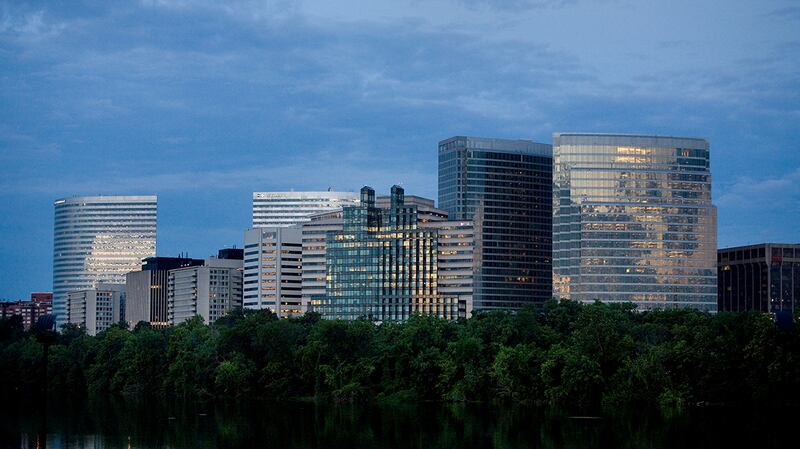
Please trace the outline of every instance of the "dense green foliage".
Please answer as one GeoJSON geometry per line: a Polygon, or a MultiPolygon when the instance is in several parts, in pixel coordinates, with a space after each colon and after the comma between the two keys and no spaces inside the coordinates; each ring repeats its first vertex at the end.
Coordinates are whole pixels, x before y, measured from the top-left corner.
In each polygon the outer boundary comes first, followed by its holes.
{"type": "MultiPolygon", "coordinates": [[[[376,325],[368,321],[345,322],[322,320],[313,313],[298,319],[278,319],[268,312],[235,312],[207,327],[199,317],[172,328],[153,329],[142,323],[133,330],[117,325],[95,337],[68,326],[49,350],[48,389],[56,394],[191,397],[323,398],[341,402],[375,399],[382,401],[489,401],[498,399],[572,407],[676,405],[700,403],[798,403],[800,399],[800,337],[797,330],[779,331],[768,316],[757,313],[723,313],[711,315],[693,311],[637,312],[627,306],[552,301],[542,309],[526,309],[516,314],[500,313],[481,314],[463,322],[450,322],[427,316],[416,316],[404,323],[376,325]]],[[[33,391],[45,386],[43,349],[34,336],[23,331],[18,320],[0,321],[0,378],[7,391],[33,391]]]]}

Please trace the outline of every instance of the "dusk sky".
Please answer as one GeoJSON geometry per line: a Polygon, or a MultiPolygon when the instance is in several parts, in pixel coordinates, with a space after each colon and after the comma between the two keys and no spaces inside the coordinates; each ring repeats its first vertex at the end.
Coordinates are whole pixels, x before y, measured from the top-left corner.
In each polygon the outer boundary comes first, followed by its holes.
{"type": "Polygon", "coordinates": [[[66,196],[100,194],[158,194],[158,255],[205,257],[228,245],[242,246],[242,233],[251,223],[251,192],[275,190],[356,190],[366,183],[385,193],[392,183],[402,184],[408,194],[437,197],[437,141],[455,135],[534,139],[549,144],[554,131],[639,133],[703,137],[710,141],[720,247],[768,241],[800,243],[800,1],[756,0],[615,0],[225,1],[154,0],[137,2],[2,2],[0,10],[0,298],[15,299],[52,288],[53,200],[66,196]]]}

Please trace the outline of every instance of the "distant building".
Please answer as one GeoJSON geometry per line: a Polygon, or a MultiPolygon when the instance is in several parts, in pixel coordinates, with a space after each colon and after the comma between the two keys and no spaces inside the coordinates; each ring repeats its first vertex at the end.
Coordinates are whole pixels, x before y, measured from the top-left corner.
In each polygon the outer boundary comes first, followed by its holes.
{"type": "Polygon", "coordinates": [[[54,312],[59,325],[66,323],[66,296],[68,292],[94,288],[100,283],[124,283],[126,273],[137,270],[142,259],[156,255],[156,230],[157,196],[84,196],[60,199],[55,202],[53,273],[54,312]]]}
{"type": "Polygon", "coordinates": [[[716,231],[716,208],[712,205],[709,143],[705,139],[655,136],[602,134],[554,133],[553,237],[554,241],[553,275],[555,296],[586,302],[633,302],[641,309],[692,308],[707,311],[717,310],[716,231]]]}
{"type": "Polygon", "coordinates": [[[243,307],[251,309],[269,309],[280,317],[300,316],[306,311],[302,302],[302,230],[300,226],[288,227],[258,228],[246,230],[244,234],[244,262],[243,307]]]}
{"type": "Polygon", "coordinates": [[[309,216],[319,213],[338,210],[345,206],[358,204],[358,194],[353,192],[344,192],[322,191],[320,192],[253,192],[253,213],[252,222],[253,228],[272,227],[285,227],[300,224],[310,220],[309,216]]]}
{"type": "Polygon", "coordinates": [[[440,297],[453,299],[459,303],[459,318],[471,318],[473,308],[474,274],[477,270],[477,255],[480,254],[480,249],[476,247],[475,230],[472,221],[431,221],[419,223],[419,228],[424,229],[433,229],[437,234],[437,290],[440,297]]]}
{"type": "Polygon", "coordinates": [[[525,140],[515,140],[457,136],[438,142],[438,206],[448,212],[450,220],[468,220],[474,222],[476,241],[482,242],[476,246],[477,265],[475,274],[474,307],[476,311],[513,310],[532,304],[541,304],[552,297],[552,146],[525,140]]]}
{"type": "MultiPolygon", "coordinates": [[[[192,266],[170,270],[168,276],[168,320],[171,325],[176,325],[197,315],[201,316],[206,324],[211,324],[235,308],[242,306],[242,294],[243,260],[233,258],[219,258],[211,257],[206,259],[202,266],[192,266]]],[[[230,255],[228,251],[224,254],[230,255]]]]}
{"type": "Polygon", "coordinates": [[[800,244],[763,243],[754,245],[720,249],[717,256],[718,282],[718,311],[748,311],[752,310],[770,313],[787,312],[794,314],[800,312],[800,244]]]}
{"type": "Polygon", "coordinates": [[[306,311],[316,311],[324,301],[326,293],[326,241],[328,233],[342,230],[343,225],[342,210],[312,215],[310,221],[302,224],[302,303],[306,311]]]}
{"type": "Polygon", "coordinates": [[[140,271],[133,271],[128,273],[125,278],[126,282],[126,297],[125,316],[131,328],[141,321],[149,322],[152,326],[162,327],[170,324],[168,313],[168,276],[169,270],[185,267],[202,265],[205,260],[179,257],[151,257],[144,259],[140,271]]]}
{"type": "Polygon", "coordinates": [[[125,300],[125,286],[120,284],[101,284],[91,289],[69,292],[67,296],[67,314],[68,322],[79,326],[85,329],[88,335],[94,335],[108,329],[112,325],[124,320],[125,300]]]}
{"type": "MultiPolygon", "coordinates": [[[[374,190],[368,187],[361,188],[361,204],[344,208],[342,230],[326,233],[326,297],[313,309],[326,318],[352,320],[363,317],[375,321],[402,321],[417,313],[436,315],[448,319],[465,318],[467,311],[466,298],[441,294],[438,288],[438,230],[432,227],[422,227],[417,205],[405,205],[404,189],[393,185],[387,209],[377,208],[374,190]]],[[[446,213],[442,211],[433,216],[445,217],[446,213]]]]}
{"type": "Polygon", "coordinates": [[[16,315],[21,316],[24,330],[29,330],[33,324],[35,324],[40,316],[52,313],[52,301],[53,293],[36,292],[31,294],[31,299],[28,301],[18,301],[0,302],[0,318],[9,318],[16,315]]]}
{"type": "Polygon", "coordinates": [[[244,250],[239,248],[225,248],[219,250],[217,258],[221,259],[238,260],[243,260],[244,250]]]}

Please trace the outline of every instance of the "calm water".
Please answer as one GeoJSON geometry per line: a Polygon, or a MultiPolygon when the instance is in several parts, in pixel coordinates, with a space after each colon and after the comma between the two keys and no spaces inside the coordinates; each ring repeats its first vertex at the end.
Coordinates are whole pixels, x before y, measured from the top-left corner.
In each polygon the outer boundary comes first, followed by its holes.
{"type": "Polygon", "coordinates": [[[0,413],[0,445],[4,448],[288,448],[579,448],[726,448],[797,448],[795,435],[796,411],[736,412],[726,409],[698,409],[666,416],[659,414],[627,413],[593,419],[571,417],[565,414],[520,407],[427,404],[413,407],[316,405],[312,403],[250,404],[246,406],[135,404],[118,402],[111,404],[51,404],[46,414],[35,411],[35,407],[4,404],[0,413]]]}

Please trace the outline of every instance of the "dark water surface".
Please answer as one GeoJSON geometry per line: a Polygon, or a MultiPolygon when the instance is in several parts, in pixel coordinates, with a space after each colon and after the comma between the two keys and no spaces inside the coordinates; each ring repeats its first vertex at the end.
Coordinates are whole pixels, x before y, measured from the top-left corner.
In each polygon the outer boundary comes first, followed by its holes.
{"type": "Polygon", "coordinates": [[[425,404],[417,406],[393,406],[359,405],[338,406],[309,403],[249,403],[245,405],[217,405],[137,403],[121,402],[110,403],[68,404],[51,402],[46,413],[39,412],[34,404],[4,404],[0,413],[0,447],[5,448],[272,448],[509,448],[647,448],[708,448],[743,449],[800,447],[796,434],[797,410],[767,411],[736,411],[724,408],[693,409],[669,414],[630,412],[594,417],[571,417],[567,414],[533,408],[492,405],[457,405],[425,404]]]}

